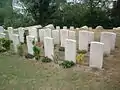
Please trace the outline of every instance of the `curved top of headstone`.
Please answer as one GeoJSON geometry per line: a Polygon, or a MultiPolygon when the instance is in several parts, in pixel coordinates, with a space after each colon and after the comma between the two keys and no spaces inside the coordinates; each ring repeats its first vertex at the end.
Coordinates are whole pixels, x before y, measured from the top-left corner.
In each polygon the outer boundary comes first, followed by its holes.
{"type": "Polygon", "coordinates": [[[83,30],[88,30],[89,29],[88,26],[84,26],[79,29],[83,30]]]}
{"type": "Polygon", "coordinates": [[[120,27],[116,27],[118,28],[115,28],[115,30],[120,30],[120,27]]]}
{"type": "Polygon", "coordinates": [[[0,27],[0,33],[3,33],[4,31],[4,29],[1,25],[0,27]]]}
{"type": "Polygon", "coordinates": [[[45,29],[49,28],[53,30],[55,29],[53,24],[50,24],[44,27],[45,29]]]}
{"type": "Polygon", "coordinates": [[[102,30],[105,29],[101,26],[98,26],[97,25],[96,30],[102,30]]]}

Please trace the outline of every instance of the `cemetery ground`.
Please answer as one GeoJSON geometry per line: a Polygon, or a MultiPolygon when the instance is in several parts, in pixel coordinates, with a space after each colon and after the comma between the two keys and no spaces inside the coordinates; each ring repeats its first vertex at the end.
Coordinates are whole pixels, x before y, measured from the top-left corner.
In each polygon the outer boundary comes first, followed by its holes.
{"type": "MultiPolygon", "coordinates": [[[[104,59],[104,63],[103,68],[102,70],[92,69],[88,66],[88,60],[89,60],[88,56],[85,57],[85,61],[84,65],[77,65],[73,67],[68,69],[64,69],[57,64],[53,63],[55,62],[47,63],[43,63],[40,61],[31,60],[27,60],[17,55],[11,54],[4,54],[0,55],[0,90],[120,90],[120,31],[118,30],[113,32],[117,33],[116,47],[115,51],[112,52],[110,56],[105,56],[104,59]]],[[[95,33],[95,38],[97,41],[100,34],[101,31],[94,31],[95,33]]],[[[64,57],[64,52],[59,52],[60,58],[63,59],[64,57]]],[[[58,51],[56,46],[56,52],[58,51]]],[[[111,31],[113,30],[108,30],[111,31]]]]}

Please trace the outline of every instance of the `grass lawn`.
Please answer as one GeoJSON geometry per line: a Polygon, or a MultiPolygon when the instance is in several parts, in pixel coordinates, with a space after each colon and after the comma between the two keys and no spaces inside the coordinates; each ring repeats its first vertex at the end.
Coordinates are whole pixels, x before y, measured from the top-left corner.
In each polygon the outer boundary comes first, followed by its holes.
{"type": "MultiPolygon", "coordinates": [[[[1,55],[0,53],[0,90],[120,90],[120,36],[118,36],[117,39],[117,47],[115,51],[108,57],[105,57],[104,60],[103,70],[93,70],[87,66],[82,65],[82,66],[77,65],[72,68],[68,69],[64,69],[58,65],[53,63],[54,62],[48,63],[43,63],[40,61],[37,62],[33,60],[26,60],[16,55],[1,55]]],[[[118,32],[117,32],[118,34],[120,33],[118,32]]]]}

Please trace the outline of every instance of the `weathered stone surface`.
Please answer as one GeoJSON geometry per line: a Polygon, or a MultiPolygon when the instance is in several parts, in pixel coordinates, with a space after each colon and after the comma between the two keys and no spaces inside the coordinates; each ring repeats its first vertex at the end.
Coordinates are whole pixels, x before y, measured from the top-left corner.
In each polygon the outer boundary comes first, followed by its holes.
{"type": "Polygon", "coordinates": [[[52,30],[52,37],[54,40],[54,44],[60,44],[60,33],[59,32],[61,31],[57,30],[52,30]]]}
{"type": "Polygon", "coordinates": [[[55,29],[53,24],[50,24],[44,27],[46,30],[47,28],[53,30],[55,29]]]}
{"type": "Polygon", "coordinates": [[[110,54],[111,50],[113,50],[115,46],[115,40],[116,42],[115,38],[116,40],[116,34],[111,32],[101,32],[101,35],[100,42],[104,43],[104,53],[108,55],[110,54]]]}
{"type": "Polygon", "coordinates": [[[52,37],[52,30],[48,28],[44,30],[44,37],[52,37]]]}
{"type": "Polygon", "coordinates": [[[89,66],[94,68],[98,68],[101,69],[103,65],[103,57],[104,47],[104,43],[96,42],[91,42],[90,49],[90,55],[89,66]]]}
{"type": "Polygon", "coordinates": [[[45,56],[46,56],[51,59],[53,60],[54,53],[54,49],[53,38],[49,37],[45,37],[44,40],[44,48],[45,56]]]}
{"type": "Polygon", "coordinates": [[[63,26],[63,29],[67,29],[67,26],[63,26]]]}
{"type": "Polygon", "coordinates": [[[79,29],[83,30],[88,30],[89,29],[88,26],[84,26],[79,29]]]}
{"type": "Polygon", "coordinates": [[[84,50],[88,51],[89,38],[89,31],[79,31],[79,50],[84,50]]]}
{"type": "Polygon", "coordinates": [[[6,34],[4,33],[0,33],[0,38],[5,38],[6,36],[6,34]]]}
{"type": "Polygon", "coordinates": [[[70,26],[70,30],[74,30],[74,26],[70,26]]]}
{"type": "Polygon", "coordinates": [[[17,54],[18,49],[17,51],[17,48],[20,43],[19,36],[20,35],[15,34],[12,35],[13,39],[12,37],[13,41],[12,39],[13,43],[14,49],[17,54]]]}
{"type": "Polygon", "coordinates": [[[76,63],[76,40],[68,39],[66,39],[65,46],[65,60],[72,61],[76,63]]]}
{"type": "Polygon", "coordinates": [[[44,30],[46,29],[39,29],[39,34],[40,42],[44,42],[44,30]]]}
{"type": "Polygon", "coordinates": [[[89,42],[90,44],[93,40],[94,42],[94,32],[89,32],[89,42]]]}
{"type": "Polygon", "coordinates": [[[0,33],[3,33],[4,31],[4,29],[1,25],[0,27],[0,33]]]}
{"type": "Polygon", "coordinates": [[[60,26],[56,26],[56,30],[60,30],[60,26]]]}
{"type": "Polygon", "coordinates": [[[20,27],[19,29],[18,27],[19,39],[20,37],[20,42],[24,43],[24,28],[20,27]]]}
{"type": "Polygon", "coordinates": [[[8,31],[9,39],[12,40],[13,40],[13,28],[12,27],[8,27],[8,31]]]}
{"type": "Polygon", "coordinates": [[[105,29],[101,26],[98,26],[97,25],[96,30],[102,30],[105,29]]]}
{"type": "Polygon", "coordinates": [[[76,40],[76,32],[74,31],[69,31],[69,33],[68,38],[71,39],[76,40]]]}
{"type": "Polygon", "coordinates": [[[69,33],[67,29],[63,29],[61,30],[60,31],[60,37],[61,43],[61,47],[65,47],[65,40],[68,39],[68,33],[69,33]]]}
{"type": "Polygon", "coordinates": [[[35,40],[35,36],[27,36],[27,44],[28,52],[29,54],[34,55],[33,48],[33,41],[35,40]]]}

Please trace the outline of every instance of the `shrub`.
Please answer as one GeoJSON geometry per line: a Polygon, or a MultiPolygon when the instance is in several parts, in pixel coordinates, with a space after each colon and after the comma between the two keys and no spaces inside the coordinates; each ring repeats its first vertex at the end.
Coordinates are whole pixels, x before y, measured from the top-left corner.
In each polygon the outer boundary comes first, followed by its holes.
{"type": "Polygon", "coordinates": [[[84,63],[84,59],[85,55],[83,54],[79,54],[78,56],[77,54],[76,61],[78,64],[83,64],[84,63]]]}
{"type": "Polygon", "coordinates": [[[40,47],[39,47],[35,45],[34,44],[33,48],[35,59],[38,60],[40,59],[40,47]]]}
{"type": "Polygon", "coordinates": [[[60,64],[58,64],[64,68],[70,68],[76,64],[72,61],[68,61],[66,60],[64,61],[60,64]]]}
{"type": "Polygon", "coordinates": [[[51,59],[47,57],[43,57],[41,61],[47,63],[51,62],[52,60],[51,59]]]}
{"type": "Polygon", "coordinates": [[[1,52],[10,50],[10,48],[12,41],[8,39],[4,38],[0,38],[0,50],[1,52]]]}
{"type": "Polygon", "coordinates": [[[20,43],[17,47],[18,55],[23,56],[24,54],[24,52],[23,43],[20,43]]]}
{"type": "Polygon", "coordinates": [[[87,54],[86,53],[88,52],[85,50],[78,50],[77,53],[87,54]]]}

